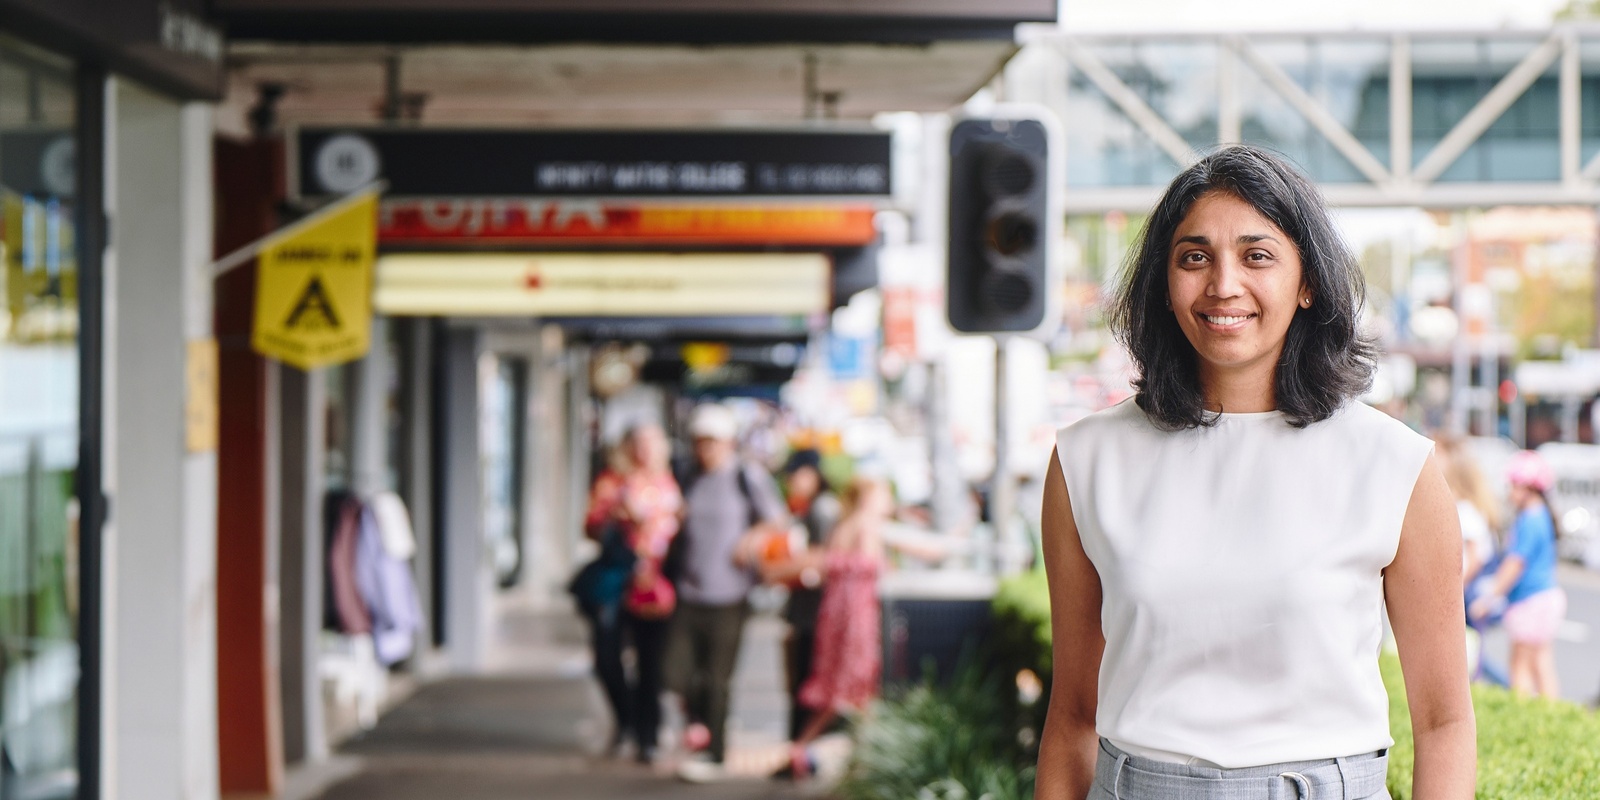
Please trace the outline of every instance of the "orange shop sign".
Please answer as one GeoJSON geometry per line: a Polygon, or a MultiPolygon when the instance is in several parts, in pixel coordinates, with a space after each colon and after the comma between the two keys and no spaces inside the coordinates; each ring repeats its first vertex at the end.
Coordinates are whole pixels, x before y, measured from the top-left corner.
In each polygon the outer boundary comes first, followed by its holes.
{"type": "Polygon", "coordinates": [[[622,203],[588,199],[396,198],[382,201],[379,238],[385,244],[497,243],[502,244],[801,245],[824,246],[861,246],[875,241],[874,209],[864,205],[707,205],[622,203]]]}

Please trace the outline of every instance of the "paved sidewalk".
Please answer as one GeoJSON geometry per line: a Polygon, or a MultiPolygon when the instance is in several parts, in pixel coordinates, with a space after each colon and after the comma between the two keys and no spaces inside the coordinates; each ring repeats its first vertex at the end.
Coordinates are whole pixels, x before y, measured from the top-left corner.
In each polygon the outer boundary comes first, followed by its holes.
{"type": "Polygon", "coordinates": [[[588,676],[580,629],[569,620],[510,616],[504,625],[512,646],[493,659],[501,673],[491,677],[453,678],[428,684],[383,717],[376,728],[345,743],[329,763],[300,771],[292,781],[306,787],[300,796],[317,800],[492,800],[622,798],[645,800],[790,800],[817,791],[764,778],[786,758],[783,738],[787,699],[782,690],[781,646],[782,622],[767,616],[751,620],[736,676],[728,762],[732,779],[712,785],[691,785],[674,777],[670,763],[653,768],[599,755],[610,729],[599,686],[588,676]],[[541,644],[529,643],[528,631],[540,631],[541,644]]]}

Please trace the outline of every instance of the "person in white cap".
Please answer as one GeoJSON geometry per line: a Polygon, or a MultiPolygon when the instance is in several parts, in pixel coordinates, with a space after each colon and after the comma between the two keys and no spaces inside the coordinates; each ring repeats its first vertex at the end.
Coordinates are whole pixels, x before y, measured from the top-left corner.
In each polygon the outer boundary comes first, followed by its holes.
{"type": "Polygon", "coordinates": [[[727,407],[712,403],[696,408],[689,426],[696,462],[696,473],[685,482],[685,519],[668,564],[669,575],[675,582],[679,598],[666,655],[668,685],[683,698],[691,725],[684,738],[691,747],[705,745],[704,756],[684,763],[679,773],[687,780],[709,781],[721,777],[732,676],[748,611],[747,596],[760,579],[756,563],[747,553],[763,529],[785,529],[787,516],[772,476],[760,466],[741,461],[737,447],[738,422],[727,407]]]}

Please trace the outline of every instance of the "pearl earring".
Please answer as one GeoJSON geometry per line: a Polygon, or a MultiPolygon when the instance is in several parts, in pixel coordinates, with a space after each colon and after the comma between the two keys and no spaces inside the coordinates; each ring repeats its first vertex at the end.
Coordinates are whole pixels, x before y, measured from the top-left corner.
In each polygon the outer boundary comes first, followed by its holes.
{"type": "Polygon", "coordinates": [[[1302,307],[1309,308],[1311,304],[1311,298],[1302,298],[1301,303],[1302,307]]]}

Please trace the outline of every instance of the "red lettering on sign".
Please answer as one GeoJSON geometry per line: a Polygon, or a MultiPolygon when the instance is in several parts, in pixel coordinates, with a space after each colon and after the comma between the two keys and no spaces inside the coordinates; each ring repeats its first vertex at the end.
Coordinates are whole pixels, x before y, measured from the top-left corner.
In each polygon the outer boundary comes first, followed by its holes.
{"type": "Polygon", "coordinates": [[[389,199],[382,203],[379,238],[386,243],[565,243],[694,244],[862,246],[877,239],[871,206],[703,206],[623,204],[593,200],[486,199],[389,199]]]}

